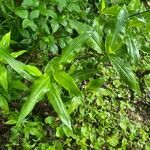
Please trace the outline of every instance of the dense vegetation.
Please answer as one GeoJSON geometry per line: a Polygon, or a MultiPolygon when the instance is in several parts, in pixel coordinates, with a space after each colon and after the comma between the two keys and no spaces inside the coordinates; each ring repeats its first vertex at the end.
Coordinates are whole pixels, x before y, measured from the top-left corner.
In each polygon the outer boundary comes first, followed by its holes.
{"type": "Polygon", "coordinates": [[[132,0],[53,0],[49,1],[39,0],[0,0],[0,150],[56,150],[90,150],[111,149],[123,150],[130,149],[135,150],[150,149],[150,81],[150,14],[148,1],[132,0]]]}

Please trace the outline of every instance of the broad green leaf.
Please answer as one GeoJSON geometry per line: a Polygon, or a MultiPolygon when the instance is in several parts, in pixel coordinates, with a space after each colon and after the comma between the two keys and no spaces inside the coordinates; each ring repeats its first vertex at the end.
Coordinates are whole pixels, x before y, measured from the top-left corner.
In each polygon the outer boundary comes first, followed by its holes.
{"type": "Polygon", "coordinates": [[[27,10],[19,9],[18,8],[15,12],[15,14],[24,19],[28,18],[29,13],[28,12],[27,10]]]}
{"type": "Polygon", "coordinates": [[[27,72],[22,69],[23,65],[24,66],[26,65],[22,63],[21,62],[14,59],[11,55],[4,51],[0,50],[0,58],[7,62],[10,66],[24,78],[28,80],[33,80],[32,76],[30,76],[27,72]]]}
{"type": "Polygon", "coordinates": [[[84,80],[89,79],[89,78],[94,76],[98,71],[93,69],[88,69],[84,70],[79,70],[75,72],[72,74],[71,75],[73,79],[77,82],[82,82],[84,80]]]}
{"type": "Polygon", "coordinates": [[[132,36],[131,38],[129,34],[126,39],[126,44],[129,56],[131,57],[135,65],[136,63],[137,65],[137,61],[138,62],[140,57],[139,52],[139,47],[137,42],[132,36]]]}
{"type": "MultiPolygon", "coordinates": [[[[126,8],[124,6],[119,12],[117,18],[116,25],[113,33],[112,36],[108,50],[110,54],[111,53],[112,53],[118,49],[113,49],[113,45],[115,44],[116,41],[119,45],[120,43],[118,43],[118,38],[117,40],[118,36],[120,40],[120,34],[123,35],[125,34],[125,31],[128,19],[128,13],[126,8]]],[[[121,42],[121,40],[119,41],[121,42]]]]}
{"type": "Polygon", "coordinates": [[[72,77],[68,74],[66,72],[60,71],[55,71],[53,75],[55,80],[62,86],[71,94],[69,95],[80,96],[81,96],[81,93],[74,81],[72,77]]]}
{"type": "Polygon", "coordinates": [[[64,50],[61,57],[60,62],[61,63],[70,63],[76,56],[79,52],[80,50],[81,52],[81,47],[90,36],[90,33],[84,33],[86,34],[82,34],[77,37],[71,41],[71,42],[67,48],[65,49],[64,50]]]}
{"type": "Polygon", "coordinates": [[[37,102],[40,101],[40,100],[45,93],[49,91],[49,76],[45,75],[44,75],[37,80],[35,80],[35,81],[30,94],[28,98],[25,103],[24,103],[19,116],[17,123],[17,125],[20,125],[25,118],[32,110],[37,102]]]}
{"type": "Polygon", "coordinates": [[[2,37],[2,38],[0,42],[0,51],[5,50],[7,50],[9,48],[10,42],[10,32],[6,34],[2,37]]]}
{"type": "Polygon", "coordinates": [[[0,65],[0,84],[3,88],[5,91],[6,92],[8,92],[8,74],[7,70],[4,65],[0,65]]]}
{"type": "Polygon", "coordinates": [[[5,113],[8,113],[9,111],[9,109],[7,101],[0,93],[0,108],[4,110],[5,113]]]}
{"type": "Polygon", "coordinates": [[[32,76],[37,76],[38,77],[42,76],[42,73],[41,72],[37,67],[29,65],[26,65],[22,67],[23,69],[24,70],[29,74],[32,76]]]}
{"type": "MultiPolygon", "coordinates": [[[[91,35],[85,42],[88,46],[95,50],[99,53],[102,53],[102,37],[100,36],[96,30],[95,30],[90,26],[86,24],[73,20],[69,20],[70,23],[72,27],[76,29],[79,34],[84,34],[89,32],[90,30],[91,34],[91,35]]],[[[100,27],[99,28],[100,30],[100,27]]]]}
{"type": "Polygon", "coordinates": [[[31,10],[30,17],[31,20],[39,17],[39,10],[33,10],[32,12],[31,10]]]}
{"type": "Polygon", "coordinates": [[[49,91],[47,94],[49,101],[52,105],[55,110],[58,114],[60,118],[65,125],[71,129],[71,124],[70,117],[62,100],[60,94],[61,94],[60,91],[59,87],[54,83],[51,83],[50,93],[49,91]]]}
{"type": "Polygon", "coordinates": [[[21,55],[25,53],[26,52],[28,52],[26,50],[22,50],[17,52],[12,52],[11,55],[13,58],[16,58],[21,55]]]}
{"type": "Polygon", "coordinates": [[[136,77],[132,71],[131,67],[122,60],[124,59],[118,58],[120,57],[114,55],[110,55],[109,58],[111,61],[113,65],[114,65],[120,76],[120,77],[124,83],[125,83],[140,96],[141,94],[140,88],[138,83],[136,79],[136,77]]]}

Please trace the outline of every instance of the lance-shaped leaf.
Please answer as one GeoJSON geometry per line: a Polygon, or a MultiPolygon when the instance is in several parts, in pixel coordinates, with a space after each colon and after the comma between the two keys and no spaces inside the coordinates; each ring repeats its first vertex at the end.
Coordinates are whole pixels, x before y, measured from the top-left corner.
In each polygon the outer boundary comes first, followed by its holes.
{"type": "Polygon", "coordinates": [[[55,71],[53,75],[55,80],[68,91],[70,95],[79,96],[81,96],[81,93],[74,81],[72,77],[68,74],[66,72],[60,71],[55,71]]]}
{"type": "Polygon", "coordinates": [[[7,50],[9,48],[10,42],[10,32],[6,34],[5,34],[1,40],[0,43],[0,50],[7,50]]]}
{"type": "Polygon", "coordinates": [[[60,62],[61,63],[70,63],[77,55],[81,49],[82,44],[86,42],[85,41],[89,38],[91,33],[87,32],[89,33],[82,34],[77,37],[71,41],[71,42],[67,48],[65,49],[64,50],[61,57],[60,62]]]}
{"type": "Polygon", "coordinates": [[[110,55],[109,58],[111,61],[113,65],[114,65],[118,72],[120,76],[120,77],[124,83],[125,83],[132,89],[140,96],[141,94],[140,88],[138,83],[136,79],[136,77],[132,71],[131,67],[123,61],[124,60],[114,55],[110,55]]]}
{"type": "Polygon", "coordinates": [[[4,65],[0,65],[0,84],[3,88],[5,91],[6,92],[8,92],[8,75],[7,70],[4,65]]]}
{"type": "MultiPolygon", "coordinates": [[[[91,36],[85,41],[88,46],[95,50],[99,53],[102,53],[102,36],[98,35],[100,34],[90,26],[86,24],[73,20],[69,20],[70,23],[72,27],[76,29],[79,34],[84,34],[90,31],[91,32],[91,36]]],[[[100,27],[99,28],[100,30],[100,27]]]]}
{"type": "Polygon", "coordinates": [[[28,52],[26,50],[22,50],[17,52],[12,52],[11,55],[13,58],[16,58],[21,55],[25,53],[26,52],[28,52]]]}
{"type": "Polygon", "coordinates": [[[106,0],[101,0],[100,5],[100,12],[101,12],[107,7],[106,0]]]}
{"type": "Polygon", "coordinates": [[[48,93],[49,87],[49,76],[45,75],[44,75],[41,77],[37,80],[36,79],[32,88],[32,90],[28,98],[24,104],[21,110],[17,123],[17,125],[21,124],[21,123],[30,112],[31,112],[35,105],[42,97],[47,91],[48,93]]]}
{"type": "MultiPolygon", "coordinates": [[[[120,38],[120,34],[122,34],[122,36],[125,32],[126,27],[128,19],[128,13],[126,8],[124,6],[119,12],[117,18],[117,20],[114,32],[113,31],[111,42],[110,40],[110,44],[108,49],[109,53],[113,52],[118,49],[114,49],[113,46],[115,43],[116,41],[117,43],[115,44],[120,44],[121,40],[120,41],[119,43],[117,39],[120,38]]],[[[115,47],[117,47],[116,45],[115,47]]]]}
{"type": "Polygon", "coordinates": [[[71,124],[70,117],[62,100],[60,94],[61,94],[60,91],[59,87],[54,83],[52,83],[51,82],[50,87],[51,85],[50,92],[47,93],[47,94],[49,101],[52,105],[55,110],[58,114],[60,118],[65,125],[71,129],[71,124]]]}
{"type": "Polygon", "coordinates": [[[22,63],[21,62],[14,59],[11,55],[6,52],[2,50],[0,50],[0,58],[5,61],[17,72],[24,78],[29,80],[33,80],[32,76],[30,76],[27,72],[22,69],[23,65],[24,66],[26,65],[22,63]]]}
{"type": "Polygon", "coordinates": [[[22,67],[26,72],[32,76],[38,77],[42,76],[42,73],[41,72],[37,67],[29,65],[26,65],[22,67]]]}
{"type": "Polygon", "coordinates": [[[9,109],[7,101],[0,93],[0,108],[4,110],[5,113],[8,113],[9,111],[9,109]]]}
{"type": "Polygon", "coordinates": [[[138,64],[137,63],[140,57],[139,53],[139,49],[137,41],[133,38],[129,37],[131,36],[129,34],[126,39],[126,44],[129,56],[133,59],[134,64],[138,64]]]}

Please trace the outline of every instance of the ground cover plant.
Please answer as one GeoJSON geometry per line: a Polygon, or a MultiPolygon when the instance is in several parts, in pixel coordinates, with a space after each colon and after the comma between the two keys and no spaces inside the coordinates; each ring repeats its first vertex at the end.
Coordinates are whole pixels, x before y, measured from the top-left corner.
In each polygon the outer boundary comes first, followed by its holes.
{"type": "Polygon", "coordinates": [[[101,0],[97,1],[83,0],[54,0],[50,1],[34,0],[25,0],[21,1],[7,0],[0,0],[0,79],[0,149],[37,150],[51,150],[92,149],[96,150],[103,149],[116,149],[120,150],[131,149],[135,150],[150,149],[150,135],[149,130],[150,116],[150,20],[149,2],[137,0],[101,0]]]}

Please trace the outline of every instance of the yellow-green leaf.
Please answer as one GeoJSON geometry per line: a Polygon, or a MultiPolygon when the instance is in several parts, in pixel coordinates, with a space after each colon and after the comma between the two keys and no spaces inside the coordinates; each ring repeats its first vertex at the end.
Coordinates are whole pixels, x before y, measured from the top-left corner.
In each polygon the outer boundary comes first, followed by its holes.
{"type": "Polygon", "coordinates": [[[70,94],[71,95],[77,96],[81,96],[81,93],[74,81],[72,77],[68,74],[66,72],[60,71],[55,71],[53,75],[56,81],[67,90],[70,94]]]}

